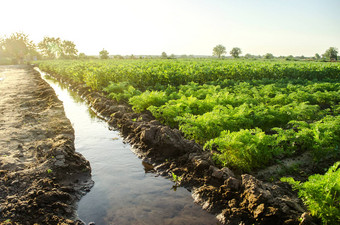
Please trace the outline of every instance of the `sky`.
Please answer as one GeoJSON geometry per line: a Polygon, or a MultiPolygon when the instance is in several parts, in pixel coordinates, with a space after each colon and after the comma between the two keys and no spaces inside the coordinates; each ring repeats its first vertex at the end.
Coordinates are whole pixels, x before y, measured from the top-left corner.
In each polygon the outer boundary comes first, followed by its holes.
{"type": "Polygon", "coordinates": [[[216,45],[221,44],[226,47],[228,54],[233,47],[240,47],[243,54],[263,55],[270,52],[274,55],[314,56],[316,52],[322,54],[330,47],[340,48],[340,0],[192,0],[59,0],[0,0],[0,38],[15,32],[22,32],[29,35],[30,39],[37,43],[43,40],[44,36],[53,37],[59,37],[63,40],[69,40],[74,42],[79,52],[83,52],[87,55],[98,55],[100,50],[105,49],[112,55],[159,55],[163,52],[178,55],[212,55],[212,50],[216,45]]]}

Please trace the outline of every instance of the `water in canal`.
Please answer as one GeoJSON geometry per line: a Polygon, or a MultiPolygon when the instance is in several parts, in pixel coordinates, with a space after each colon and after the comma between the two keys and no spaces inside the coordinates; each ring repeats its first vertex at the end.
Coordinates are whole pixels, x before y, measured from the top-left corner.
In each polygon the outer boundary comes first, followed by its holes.
{"type": "Polygon", "coordinates": [[[131,145],[124,143],[118,131],[110,130],[107,123],[95,116],[83,100],[75,93],[67,89],[51,78],[42,73],[44,78],[54,89],[60,100],[63,101],[66,115],[70,120],[75,131],[75,145],[76,151],[80,152],[90,163],[92,170],[92,178],[95,183],[91,191],[80,200],[77,211],[79,218],[86,223],[94,222],[98,225],[115,224],[123,225],[126,224],[146,224],[150,225],[155,224],[219,224],[214,216],[201,209],[201,207],[193,202],[190,192],[183,188],[177,188],[176,192],[172,188],[174,183],[170,180],[147,171],[142,162],[131,150],[131,145]]]}

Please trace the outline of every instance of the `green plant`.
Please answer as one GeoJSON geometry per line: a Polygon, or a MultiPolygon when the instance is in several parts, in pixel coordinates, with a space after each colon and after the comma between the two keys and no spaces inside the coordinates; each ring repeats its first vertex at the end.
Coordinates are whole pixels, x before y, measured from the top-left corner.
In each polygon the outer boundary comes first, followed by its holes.
{"type": "Polygon", "coordinates": [[[52,169],[47,169],[47,173],[49,174],[53,172],[52,169]]]}
{"type": "Polygon", "coordinates": [[[275,145],[275,137],[270,135],[266,135],[261,129],[257,128],[258,129],[250,129],[252,130],[242,129],[238,132],[234,132],[226,131],[222,132],[220,137],[213,139],[206,143],[205,148],[218,150],[216,151],[220,152],[214,154],[214,159],[218,164],[222,164],[224,166],[229,166],[240,169],[244,171],[249,171],[253,168],[260,168],[267,164],[280,150],[274,147],[275,145]]]}
{"type": "Polygon", "coordinates": [[[287,177],[281,178],[281,181],[286,182],[292,185],[293,189],[298,190],[299,195],[308,207],[312,215],[317,217],[322,220],[323,224],[332,225],[340,224],[340,161],[331,166],[328,170],[324,175],[317,174],[310,176],[306,182],[302,183],[299,181],[295,181],[292,177],[287,177]]]}
{"type": "Polygon", "coordinates": [[[177,175],[172,172],[172,180],[177,184],[175,185],[179,185],[182,179],[182,177],[177,175]]]}
{"type": "Polygon", "coordinates": [[[327,159],[336,159],[340,153],[340,103],[340,84],[339,80],[340,64],[301,61],[297,62],[272,60],[232,60],[204,59],[166,60],[158,59],[156,60],[97,60],[85,61],[75,60],[71,61],[61,60],[37,62],[41,69],[81,83],[93,90],[104,91],[112,98],[118,101],[128,102],[136,112],[149,111],[159,121],[174,128],[178,128],[186,138],[191,139],[213,151],[215,161],[223,165],[230,165],[242,170],[249,170],[272,164],[274,159],[295,156],[309,150],[316,162],[327,159]]]}

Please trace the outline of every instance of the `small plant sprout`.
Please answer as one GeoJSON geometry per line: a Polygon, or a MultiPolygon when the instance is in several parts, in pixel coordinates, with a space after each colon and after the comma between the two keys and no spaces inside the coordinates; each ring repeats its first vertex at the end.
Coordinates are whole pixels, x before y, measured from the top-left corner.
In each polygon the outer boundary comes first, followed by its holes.
{"type": "Polygon", "coordinates": [[[181,183],[182,177],[180,176],[178,176],[172,172],[172,180],[177,184],[175,185],[179,185],[180,181],[181,183]]]}
{"type": "Polygon", "coordinates": [[[52,173],[52,169],[48,169],[47,172],[48,174],[52,173]]]}

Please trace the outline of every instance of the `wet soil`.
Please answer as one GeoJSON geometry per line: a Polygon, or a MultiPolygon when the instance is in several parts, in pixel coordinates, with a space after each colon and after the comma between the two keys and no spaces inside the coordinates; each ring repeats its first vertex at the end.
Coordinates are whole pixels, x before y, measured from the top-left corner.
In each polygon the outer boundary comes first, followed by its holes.
{"type": "Polygon", "coordinates": [[[191,191],[195,202],[201,204],[204,209],[216,215],[219,220],[225,224],[313,224],[317,221],[312,219],[306,211],[306,207],[288,185],[279,181],[267,181],[268,173],[264,172],[258,177],[259,172],[251,174],[244,174],[233,171],[228,168],[219,168],[213,162],[211,153],[203,151],[202,147],[194,142],[185,139],[179,130],[168,127],[155,120],[149,112],[135,114],[129,105],[120,104],[107,98],[104,93],[91,91],[88,87],[56,74],[50,74],[61,82],[69,85],[72,90],[77,92],[95,110],[98,115],[107,120],[110,125],[121,132],[127,142],[131,143],[136,154],[146,162],[153,165],[150,169],[155,171],[161,175],[171,177],[173,173],[182,178],[177,183],[191,191]]]}
{"type": "Polygon", "coordinates": [[[91,177],[91,171],[89,163],[83,156],[75,152],[74,145],[74,132],[70,122],[65,116],[62,103],[56,96],[53,90],[31,66],[0,66],[0,91],[1,95],[0,102],[0,224],[82,224],[77,219],[75,213],[76,203],[90,188],[92,184],[91,177]]]}

